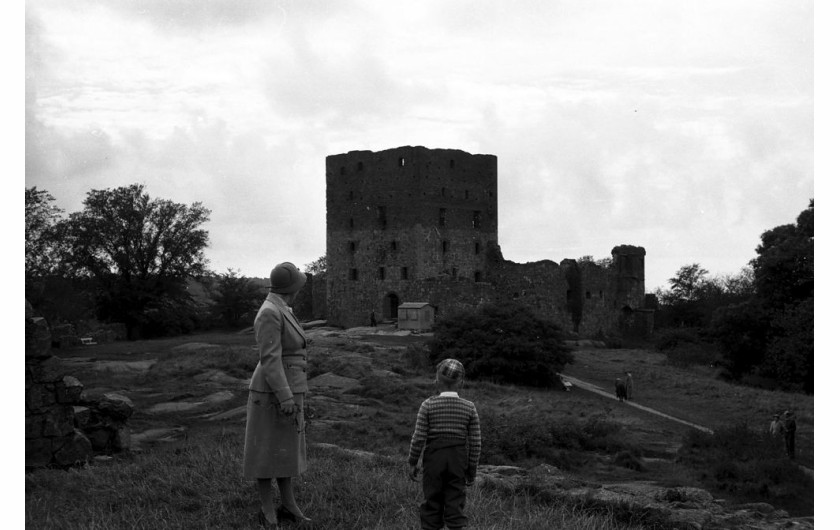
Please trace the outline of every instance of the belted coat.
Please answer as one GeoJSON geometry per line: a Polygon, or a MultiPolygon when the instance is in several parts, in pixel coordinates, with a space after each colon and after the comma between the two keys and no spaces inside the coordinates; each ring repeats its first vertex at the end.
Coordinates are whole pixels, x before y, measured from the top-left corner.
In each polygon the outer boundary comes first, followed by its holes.
{"type": "Polygon", "coordinates": [[[259,361],[252,375],[249,389],[258,392],[273,392],[278,401],[282,402],[292,398],[293,394],[304,393],[308,390],[306,371],[306,339],[304,331],[291,309],[277,293],[269,293],[258,312],[254,322],[254,330],[259,353],[259,361]]]}

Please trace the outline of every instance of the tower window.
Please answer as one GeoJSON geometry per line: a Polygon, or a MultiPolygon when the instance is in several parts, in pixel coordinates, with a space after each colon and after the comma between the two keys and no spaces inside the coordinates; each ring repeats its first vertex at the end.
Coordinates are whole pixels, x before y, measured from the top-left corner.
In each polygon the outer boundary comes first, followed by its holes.
{"type": "Polygon", "coordinates": [[[357,165],[357,171],[362,171],[364,166],[363,167],[363,162],[358,162],[357,165]]]}
{"type": "Polygon", "coordinates": [[[448,252],[449,248],[449,241],[445,240],[443,241],[442,242],[442,252],[444,253],[448,252]]]}
{"type": "Polygon", "coordinates": [[[481,250],[481,246],[480,242],[475,242],[474,246],[474,250],[476,255],[480,254],[481,250]]]}
{"type": "Polygon", "coordinates": [[[349,200],[353,200],[354,198],[354,192],[355,191],[351,190],[349,192],[349,200]]]}
{"type": "Polygon", "coordinates": [[[349,241],[348,247],[350,252],[353,253],[356,251],[356,242],[354,241],[349,241]]]}
{"type": "Polygon", "coordinates": [[[446,196],[446,189],[447,188],[443,187],[441,189],[441,196],[444,197],[446,196]]]}
{"type": "Polygon", "coordinates": [[[451,272],[451,274],[453,278],[457,278],[458,272],[458,271],[457,267],[452,267],[451,272]]]}
{"type": "Polygon", "coordinates": [[[406,267],[402,267],[401,270],[401,279],[403,280],[407,280],[408,278],[408,268],[406,267]]]}
{"type": "Polygon", "coordinates": [[[585,295],[586,299],[591,299],[591,293],[590,291],[586,291],[585,295]]]}
{"type": "Polygon", "coordinates": [[[341,166],[340,169],[340,175],[345,175],[346,171],[346,168],[343,166],[341,166]]]}
{"type": "Polygon", "coordinates": [[[379,267],[379,278],[380,280],[384,280],[386,277],[386,271],[385,267],[379,267]]]}
{"type": "Polygon", "coordinates": [[[456,167],[455,166],[455,162],[454,159],[450,159],[449,163],[449,167],[452,168],[456,167]]]}
{"type": "Polygon", "coordinates": [[[398,243],[396,240],[392,240],[390,244],[391,251],[397,251],[398,249],[398,243]]]}
{"type": "Polygon", "coordinates": [[[439,211],[439,226],[441,227],[445,227],[446,225],[446,209],[444,208],[440,208],[439,211]]]}
{"type": "Polygon", "coordinates": [[[398,166],[400,167],[404,167],[405,165],[405,159],[404,157],[400,157],[398,160],[398,166]]]}
{"type": "Polygon", "coordinates": [[[482,280],[482,275],[481,271],[475,271],[474,274],[474,281],[477,282],[481,282],[482,280]]]}
{"type": "Polygon", "coordinates": [[[359,279],[358,278],[358,269],[352,267],[349,271],[349,279],[354,281],[359,279]]]}
{"type": "Polygon", "coordinates": [[[472,226],[477,229],[481,228],[481,211],[473,211],[473,215],[472,226]]]}
{"type": "Polygon", "coordinates": [[[349,228],[353,229],[354,227],[354,220],[355,219],[351,218],[349,220],[349,228]]]}
{"type": "Polygon", "coordinates": [[[469,190],[465,190],[464,197],[465,195],[465,199],[469,199],[469,190]]]}

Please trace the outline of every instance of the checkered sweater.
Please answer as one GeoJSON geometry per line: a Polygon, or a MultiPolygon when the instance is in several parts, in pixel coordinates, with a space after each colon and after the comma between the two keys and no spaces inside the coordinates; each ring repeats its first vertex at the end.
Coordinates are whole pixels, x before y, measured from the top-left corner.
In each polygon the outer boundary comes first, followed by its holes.
{"type": "Polygon", "coordinates": [[[458,439],[463,439],[468,449],[468,463],[467,476],[471,478],[475,477],[481,446],[481,439],[479,419],[475,405],[471,402],[456,395],[450,394],[430,397],[422,403],[418,412],[410,447],[409,464],[415,466],[427,441],[435,438],[458,439]]]}

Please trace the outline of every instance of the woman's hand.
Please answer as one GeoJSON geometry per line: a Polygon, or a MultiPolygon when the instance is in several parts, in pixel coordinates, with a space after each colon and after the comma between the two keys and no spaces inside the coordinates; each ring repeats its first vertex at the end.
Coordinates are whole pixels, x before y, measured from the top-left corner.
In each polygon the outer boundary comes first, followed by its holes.
{"type": "Polygon", "coordinates": [[[290,398],[280,403],[280,407],[281,411],[286,415],[291,415],[295,413],[297,407],[295,402],[293,398],[290,398]]]}

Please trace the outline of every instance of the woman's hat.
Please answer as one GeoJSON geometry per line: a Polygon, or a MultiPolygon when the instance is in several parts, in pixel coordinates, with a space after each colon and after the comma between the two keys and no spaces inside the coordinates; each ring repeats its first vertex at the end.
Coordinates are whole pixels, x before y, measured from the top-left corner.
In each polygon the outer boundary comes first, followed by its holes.
{"type": "Polygon", "coordinates": [[[437,376],[440,381],[451,384],[455,383],[463,379],[465,375],[465,369],[460,361],[453,359],[445,359],[438,364],[437,369],[437,376]]]}
{"type": "Polygon", "coordinates": [[[270,288],[271,292],[282,294],[288,294],[297,292],[306,282],[306,275],[299,270],[295,265],[289,262],[285,262],[275,266],[272,270],[270,276],[271,287],[270,288]]]}

